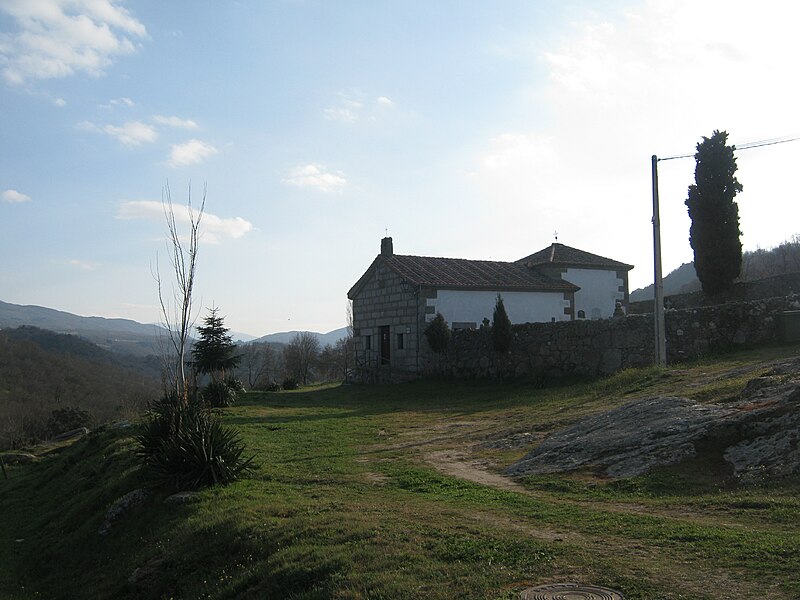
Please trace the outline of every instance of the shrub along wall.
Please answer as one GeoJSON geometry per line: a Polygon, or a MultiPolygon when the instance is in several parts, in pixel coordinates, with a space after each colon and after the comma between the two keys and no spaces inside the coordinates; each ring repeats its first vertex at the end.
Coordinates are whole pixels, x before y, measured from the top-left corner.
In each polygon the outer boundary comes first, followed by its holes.
{"type": "MultiPolygon", "coordinates": [[[[645,366],[654,363],[654,339],[652,315],[632,315],[603,320],[524,324],[512,326],[513,337],[510,351],[505,354],[497,354],[493,348],[490,328],[454,331],[447,352],[440,363],[445,374],[458,378],[524,377],[549,379],[572,375],[607,375],[624,368],[645,366]]],[[[760,344],[779,341],[776,316],[783,311],[800,309],[800,297],[791,296],[689,309],[666,311],[667,353],[670,362],[696,358],[710,353],[750,347],[760,344]]]]}

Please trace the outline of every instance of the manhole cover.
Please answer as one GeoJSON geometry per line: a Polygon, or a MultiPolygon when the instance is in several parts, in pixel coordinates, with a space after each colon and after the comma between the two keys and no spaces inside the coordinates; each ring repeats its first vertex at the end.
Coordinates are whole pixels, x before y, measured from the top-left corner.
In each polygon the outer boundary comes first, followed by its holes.
{"type": "Polygon", "coordinates": [[[563,583],[540,586],[523,591],[521,595],[522,600],[624,600],[624,596],[618,592],[610,589],[594,586],[582,585],[571,583],[563,583]]]}

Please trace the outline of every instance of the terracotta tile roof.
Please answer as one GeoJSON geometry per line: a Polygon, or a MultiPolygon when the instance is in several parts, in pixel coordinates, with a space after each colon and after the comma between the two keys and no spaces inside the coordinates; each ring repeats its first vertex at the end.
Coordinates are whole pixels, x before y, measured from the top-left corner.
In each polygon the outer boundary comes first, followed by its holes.
{"type": "Polygon", "coordinates": [[[566,281],[549,277],[520,263],[398,255],[378,256],[383,263],[413,285],[449,289],[493,290],[502,291],[576,291],[581,288],[566,281]]]}
{"type": "Polygon", "coordinates": [[[561,244],[555,243],[546,248],[519,260],[515,262],[529,267],[544,266],[566,266],[623,270],[631,270],[633,266],[561,244]]]}

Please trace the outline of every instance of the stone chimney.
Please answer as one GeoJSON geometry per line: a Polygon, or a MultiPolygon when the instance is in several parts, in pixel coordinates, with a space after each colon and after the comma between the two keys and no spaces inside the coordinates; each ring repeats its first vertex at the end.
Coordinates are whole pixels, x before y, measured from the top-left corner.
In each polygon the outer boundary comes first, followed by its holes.
{"type": "Polygon", "coordinates": [[[391,237],[386,237],[381,240],[381,250],[380,255],[389,257],[393,255],[393,241],[391,237]]]}

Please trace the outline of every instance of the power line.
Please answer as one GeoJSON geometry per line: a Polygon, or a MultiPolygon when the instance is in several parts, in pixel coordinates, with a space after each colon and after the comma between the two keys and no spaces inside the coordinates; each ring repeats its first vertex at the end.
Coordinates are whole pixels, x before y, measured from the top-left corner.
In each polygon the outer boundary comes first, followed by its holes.
{"type": "MultiPolygon", "coordinates": [[[[779,144],[791,142],[800,140],[800,136],[788,137],[790,136],[783,136],[785,137],[775,138],[764,140],[749,142],[739,145],[734,144],[733,146],[735,150],[744,150],[779,144]]],[[[682,154],[661,158],[657,158],[659,162],[663,161],[687,158],[691,158],[695,156],[694,154],[682,154]]]]}

